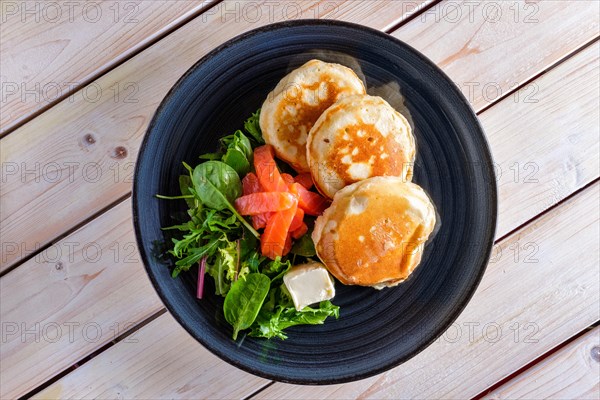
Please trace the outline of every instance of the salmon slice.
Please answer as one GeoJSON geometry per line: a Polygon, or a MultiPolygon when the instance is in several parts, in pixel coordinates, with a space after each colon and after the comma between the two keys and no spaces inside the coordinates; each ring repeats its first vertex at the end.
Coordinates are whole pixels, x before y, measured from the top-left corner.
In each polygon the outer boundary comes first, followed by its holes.
{"type": "Polygon", "coordinates": [[[298,228],[293,231],[291,235],[293,239],[298,239],[304,235],[308,232],[308,226],[305,224],[307,223],[302,223],[298,228]]]}
{"type": "Polygon", "coordinates": [[[269,219],[271,218],[274,213],[270,212],[266,213],[260,214],[259,215],[251,216],[253,228],[258,230],[259,229],[265,228],[269,219]]]}
{"type": "Polygon", "coordinates": [[[298,207],[295,215],[290,226],[290,230],[291,232],[296,230],[297,229],[302,225],[305,213],[304,212],[300,207],[298,207]]]}
{"type": "Polygon", "coordinates": [[[291,250],[292,246],[292,240],[291,233],[288,233],[284,246],[283,253],[284,256],[288,254],[291,250]]]}
{"type": "Polygon", "coordinates": [[[294,183],[291,188],[291,192],[298,196],[298,206],[304,210],[305,214],[316,216],[321,215],[325,209],[329,206],[330,202],[329,200],[318,194],[310,191],[305,188],[305,187],[298,183],[294,183]]]}
{"type": "Polygon", "coordinates": [[[283,179],[288,187],[288,188],[295,182],[295,178],[291,176],[292,175],[286,173],[282,173],[281,175],[283,179]]]}
{"type": "Polygon", "coordinates": [[[295,182],[299,183],[307,189],[309,189],[313,186],[313,182],[312,175],[309,173],[302,173],[293,178],[295,182]]]}
{"type": "Polygon", "coordinates": [[[261,185],[259,181],[257,176],[253,172],[249,172],[242,180],[242,192],[244,196],[249,194],[263,192],[265,191],[261,185]]]}
{"type": "Polygon", "coordinates": [[[260,183],[265,190],[269,192],[284,192],[288,191],[288,187],[281,175],[274,159],[274,152],[272,146],[268,145],[264,145],[256,148],[254,152],[254,164],[257,176],[260,183]]]}
{"type": "Polygon", "coordinates": [[[257,215],[268,212],[273,212],[285,210],[290,208],[295,204],[297,204],[297,199],[291,193],[279,192],[264,192],[262,193],[254,193],[242,196],[235,200],[234,205],[237,211],[242,215],[257,215]]]}
{"type": "Polygon", "coordinates": [[[297,203],[295,203],[291,208],[277,212],[268,220],[266,227],[261,237],[261,251],[262,255],[274,260],[278,256],[283,256],[290,226],[296,213],[297,203]]]}

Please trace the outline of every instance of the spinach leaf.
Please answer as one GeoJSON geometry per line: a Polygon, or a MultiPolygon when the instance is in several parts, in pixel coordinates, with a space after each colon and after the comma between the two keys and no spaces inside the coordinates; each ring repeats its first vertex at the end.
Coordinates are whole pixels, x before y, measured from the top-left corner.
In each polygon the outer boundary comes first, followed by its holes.
{"type": "Polygon", "coordinates": [[[195,193],[203,204],[207,207],[217,210],[229,209],[255,237],[260,237],[258,233],[235,209],[233,205],[234,200],[242,194],[242,187],[240,179],[236,171],[228,165],[219,161],[207,161],[197,166],[193,171],[192,179],[195,193]]]}
{"type": "Polygon", "coordinates": [[[310,232],[309,232],[296,241],[292,247],[291,253],[294,254],[305,257],[312,257],[316,255],[316,252],[313,240],[312,240],[310,232]]]}
{"type": "Polygon", "coordinates": [[[233,339],[236,340],[239,331],[249,328],[254,322],[258,314],[269,291],[270,285],[270,279],[265,275],[258,273],[248,274],[245,279],[239,279],[233,283],[225,299],[223,308],[225,319],[233,326],[233,339]]]}
{"type": "Polygon", "coordinates": [[[253,150],[249,139],[239,130],[232,135],[227,136],[221,139],[221,143],[225,149],[225,153],[222,157],[222,161],[232,167],[238,174],[240,178],[244,177],[252,168],[253,158],[253,150]]]}
{"type": "Polygon", "coordinates": [[[249,139],[241,130],[237,130],[233,135],[226,136],[221,139],[221,143],[223,147],[227,150],[234,148],[239,150],[248,160],[252,161],[253,154],[253,150],[249,139]]]}
{"type": "Polygon", "coordinates": [[[217,210],[221,210],[232,207],[231,204],[242,192],[241,182],[235,170],[223,162],[217,161],[208,161],[198,165],[194,170],[192,179],[195,191],[204,206],[217,210]]]}
{"type": "Polygon", "coordinates": [[[260,122],[259,124],[261,110],[259,109],[254,113],[253,113],[251,117],[246,120],[244,124],[244,129],[250,134],[253,139],[257,144],[257,145],[261,145],[265,143],[265,142],[262,136],[262,132],[260,128],[260,122]]]}
{"type": "Polygon", "coordinates": [[[251,165],[250,162],[239,149],[233,148],[229,148],[224,156],[223,155],[222,161],[233,168],[240,177],[244,177],[251,169],[251,165]]]}
{"type": "MultiPolygon", "coordinates": [[[[184,196],[194,195],[189,189],[193,186],[191,178],[189,175],[181,175],[179,178],[179,185],[181,193],[184,196]]],[[[197,202],[195,198],[186,198],[185,200],[189,208],[197,208],[198,206],[197,202]]]]}
{"type": "Polygon", "coordinates": [[[213,153],[206,153],[202,155],[199,156],[200,159],[205,160],[221,160],[221,159],[223,155],[221,152],[217,152],[213,153]]]}

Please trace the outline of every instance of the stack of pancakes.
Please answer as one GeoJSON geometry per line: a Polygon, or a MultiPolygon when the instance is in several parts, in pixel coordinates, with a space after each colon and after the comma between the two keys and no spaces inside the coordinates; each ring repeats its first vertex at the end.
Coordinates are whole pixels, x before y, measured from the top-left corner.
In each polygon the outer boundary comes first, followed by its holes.
{"type": "Polygon", "coordinates": [[[364,84],[350,68],[337,64],[311,60],[284,77],[263,103],[260,124],[265,141],[273,146],[278,157],[287,162],[299,172],[310,172],[318,192],[333,200],[330,207],[316,221],[312,236],[318,256],[333,275],[343,283],[381,288],[395,285],[406,279],[420,262],[424,244],[435,227],[436,215],[433,204],[422,188],[411,182],[416,146],[411,127],[406,119],[382,98],[367,95],[364,84]]]}

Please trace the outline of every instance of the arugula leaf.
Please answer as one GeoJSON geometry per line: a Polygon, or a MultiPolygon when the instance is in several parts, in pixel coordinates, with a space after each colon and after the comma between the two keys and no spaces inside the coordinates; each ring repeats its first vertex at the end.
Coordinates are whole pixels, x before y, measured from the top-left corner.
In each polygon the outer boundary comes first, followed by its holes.
{"type": "Polygon", "coordinates": [[[239,331],[249,328],[252,325],[258,314],[269,291],[270,285],[270,279],[265,275],[257,273],[248,274],[245,279],[239,279],[233,283],[225,298],[223,309],[225,318],[233,326],[233,339],[236,340],[239,331]]]}
{"type": "MultiPolygon", "coordinates": [[[[339,307],[334,305],[329,301],[324,301],[320,303],[318,308],[306,307],[299,312],[292,306],[284,306],[278,305],[274,307],[274,312],[265,311],[261,310],[252,327],[251,336],[269,338],[277,337],[285,340],[287,336],[283,331],[288,327],[305,324],[312,325],[323,324],[327,317],[331,316],[339,319],[339,307]]],[[[271,304],[270,302],[267,307],[271,304]]]]}
{"type": "Polygon", "coordinates": [[[246,120],[244,124],[244,128],[252,137],[257,144],[257,145],[261,145],[265,143],[264,139],[263,139],[259,121],[260,119],[260,114],[261,110],[259,109],[254,113],[253,113],[251,117],[246,120]]]}
{"type": "MultiPolygon", "coordinates": [[[[206,244],[200,247],[191,249],[184,258],[179,260],[175,263],[176,267],[172,273],[172,277],[177,277],[181,271],[187,271],[194,264],[200,261],[201,258],[211,253],[218,246],[219,239],[213,239],[206,244]]],[[[172,254],[176,255],[177,247],[178,243],[176,243],[172,254]]]]}

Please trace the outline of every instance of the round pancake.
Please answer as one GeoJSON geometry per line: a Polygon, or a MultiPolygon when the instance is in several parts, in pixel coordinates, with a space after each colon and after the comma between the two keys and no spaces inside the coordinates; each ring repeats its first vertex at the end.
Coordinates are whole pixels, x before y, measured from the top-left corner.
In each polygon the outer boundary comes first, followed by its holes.
{"type": "Polygon", "coordinates": [[[329,270],[341,283],[351,285],[372,286],[379,289],[397,284],[406,279],[420,262],[424,244],[434,229],[436,221],[435,209],[430,199],[420,186],[397,177],[374,177],[350,185],[337,192],[330,207],[316,221],[312,236],[318,256],[329,270]]]}
{"type": "Polygon", "coordinates": [[[299,172],[309,172],[306,156],[306,141],[308,133],[323,111],[344,96],[349,95],[366,93],[363,83],[351,69],[341,65],[332,63],[326,63],[319,60],[311,60],[284,77],[267,97],[261,108],[260,125],[265,142],[274,147],[277,157],[287,162],[299,172]]]}
{"type": "Polygon", "coordinates": [[[321,193],[330,198],[340,189],[352,183],[374,176],[397,176],[409,181],[412,179],[412,165],[415,159],[416,147],[411,128],[407,120],[384,100],[380,97],[365,95],[355,95],[342,98],[323,112],[309,133],[307,144],[307,156],[314,181],[317,188],[321,193]]]}

